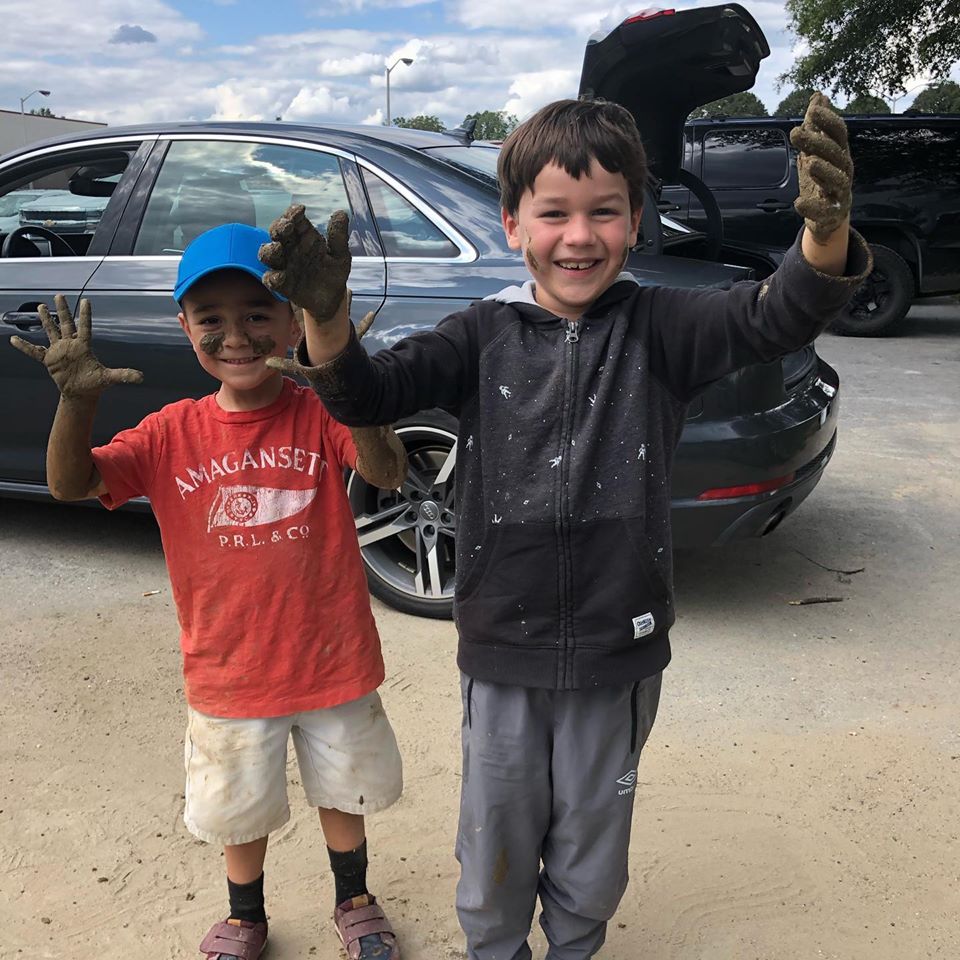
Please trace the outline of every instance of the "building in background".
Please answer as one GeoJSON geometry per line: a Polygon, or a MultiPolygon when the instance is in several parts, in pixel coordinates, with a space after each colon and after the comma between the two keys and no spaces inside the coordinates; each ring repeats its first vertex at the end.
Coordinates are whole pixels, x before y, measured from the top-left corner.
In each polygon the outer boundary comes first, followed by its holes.
{"type": "Polygon", "coordinates": [[[49,138],[99,127],[105,127],[104,123],[55,117],[50,117],[27,113],[22,114],[18,111],[0,109],[0,156],[30,143],[49,138]]]}

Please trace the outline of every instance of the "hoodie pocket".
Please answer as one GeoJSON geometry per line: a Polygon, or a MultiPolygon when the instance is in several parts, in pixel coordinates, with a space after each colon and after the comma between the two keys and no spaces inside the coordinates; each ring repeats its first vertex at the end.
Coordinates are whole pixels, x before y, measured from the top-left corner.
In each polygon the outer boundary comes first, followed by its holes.
{"type": "Polygon", "coordinates": [[[468,569],[464,581],[457,593],[455,615],[461,634],[474,643],[530,645],[555,644],[559,619],[560,563],[554,524],[524,523],[495,525],[482,544],[481,554],[468,569]]]}
{"type": "Polygon", "coordinates": [[[572,538],[574,564],[572,577],[575,603],[575,636],[578,644],[609,648],[630,647],[647,642],[673,623],[670,592],[648,545],[643,521],[629,520],[604,520],[582,525],[572,538]]]}
{"type": "Polygon", "coordinates": [[[501,525],[492,525],[488,530],[473,560],[466,568],[463,579],[456,589],[456,599],[458,605],[468,601],[483,581],[486,571],[490,565],[497,547],[501,525]]]}

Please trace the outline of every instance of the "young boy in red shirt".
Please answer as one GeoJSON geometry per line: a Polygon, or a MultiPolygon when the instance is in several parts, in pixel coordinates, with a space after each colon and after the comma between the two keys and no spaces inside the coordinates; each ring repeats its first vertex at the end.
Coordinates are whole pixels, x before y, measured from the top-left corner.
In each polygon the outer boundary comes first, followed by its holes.
{"type": "Polygon", "coordinates": [[[342,471],[353,467],[371,483],[391,489],[407,476],[404,449],[389,427],[351,430],[333,421],[314,394],[265,364],[268,357],[283,357],[301,334],[291,303],[263,286],[258,251],[268,234],[243,224],[225,224],[198,237],[183,254],[174,296],[182,308],[178,318],[202,367],[221,384],[214,395],[171,403],[101,447],[89,448],[98,395],[113,383],[138,383],[140,371],[105,369],[91,352],[91,307],[82,300],[76,327],[64,297],[56,296],[58,328],[44,305],[39,308],[51,345],[46,349],[12,337],[14,346],[45,365],[62,393],[47,448],[49,490],[62,501],[98,497],[111,510],[138,496],[148,496],[158,521],[180,623],[188,717],[185,745],[185,825],[197,838],[224,846],[230,906],[229,918],[212,926],[199,948],[209,960],[256,960],[268,939],[262,875],[268,835],[289,820],[285,769],[288,737],[292,734],[308,803],[318,808],[336,885],[334,922],[353,960],[399,960],[396,937],[367,885],[364,815],[386,809],[402,790],[401,758],[377,691],[385,672],[342,471]]]}

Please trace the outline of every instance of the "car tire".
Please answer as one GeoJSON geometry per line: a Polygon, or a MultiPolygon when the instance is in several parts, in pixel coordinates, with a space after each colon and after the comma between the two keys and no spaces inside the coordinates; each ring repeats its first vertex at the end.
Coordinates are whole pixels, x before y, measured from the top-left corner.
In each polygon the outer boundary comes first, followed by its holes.
{"type": "Polygon", "coordinates": [[[910,307],[915,294],[915,281],[910,267],[900,255],[886,246],[870,244],[874,259],[874,266],[872,272],[857,291],[848,305],[830,327],[833,332],[847,336],[882,336],[889,335],[906,314],[910,307]]]}
{"type": "Polygon", "coordinates": [[[370,485],[354,470],[345,474],[348,497],[354,516],[370,593],[396,610],[421,617],[452,619],[455,566],[456,515],[454,490],[457,434],[457,419],[440,411],[430,411],[396,423],[395,431],[406,449],[410,465],[407,479],[399,490],[384,491],[370,485]]]}

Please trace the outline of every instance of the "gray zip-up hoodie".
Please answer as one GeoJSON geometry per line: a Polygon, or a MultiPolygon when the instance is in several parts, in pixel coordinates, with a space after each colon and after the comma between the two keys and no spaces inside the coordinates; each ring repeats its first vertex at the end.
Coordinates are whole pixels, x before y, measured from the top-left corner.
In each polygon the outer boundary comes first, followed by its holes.
{"type": "Polygon", "coordinates": [[[354,337],[341,355],[323,367],[316,389],[333,416],[349,425],[390,423],[424,409],[441,407],[459,418],[456,482],[458,521],[455,614],[460,637],[458,663],[473,678],[532,687],[571,689],[632,682],[659,672],[670,660],[668,632],[673,620],[670,518],[672,458],[684,424],[686,404],[712,382],[750,363],[770,360],[806,345],[832,320],[870,269],[869,250],[853,231],[845,276],[837,279],[817,272],[804,260],[797,241],[777,271],[764,282],[738,282],[729,288],[681,289],[640,285],[624,274],[573,324],[536,305],[531,284],[507,289],[443,320],[433,331],[415,334],[370,357],[354,337]]]}

